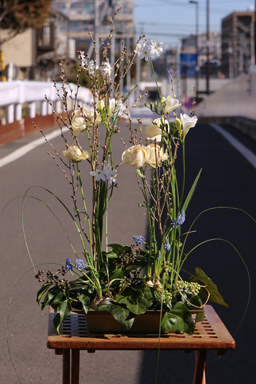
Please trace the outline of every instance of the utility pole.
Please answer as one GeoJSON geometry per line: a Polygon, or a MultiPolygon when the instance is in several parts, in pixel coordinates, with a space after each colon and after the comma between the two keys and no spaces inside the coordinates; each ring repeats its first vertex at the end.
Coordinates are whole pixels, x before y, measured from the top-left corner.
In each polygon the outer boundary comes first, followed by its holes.
{"type": "Polygon", "coordinates": [[[199,81],[198,82],[199,74],[199,50],[198,46],[199,30],[199,12],[198,1],[192,0],[190,0],[189,3],[191,4],[195,4],[196,8],[196,19],[195,38],[195,48],[196,56],[195,75],[195,84],[196,96],[196,100],[198,100],[198,95],[199,91],[198,87],[199,81]]]}
{"type": "Polygon", "coordinates": [[[210,93],[210,15],[209,4],[209,0],[205,0],[207,1],[207,8],[206,13],[207,11],[206,18],[206,25],[207,29],[206,36],[206,52],[207,59],[206,78],[206,94],[209,95],[210,93]]]}
{"type": "Polygon", "coordinates": [[[256,0],[255,0],[254,9],[254,62],[256,68],[256,0]]]}

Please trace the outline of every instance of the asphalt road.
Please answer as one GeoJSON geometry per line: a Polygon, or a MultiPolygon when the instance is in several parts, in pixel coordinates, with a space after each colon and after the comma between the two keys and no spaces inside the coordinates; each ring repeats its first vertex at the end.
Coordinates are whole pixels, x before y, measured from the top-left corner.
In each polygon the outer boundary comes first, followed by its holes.
{"type": "MultiPolygon", "coordinates": [[[[49,148],[46,143],[30,152],[18,160],[0,168],[0,183],[1,209],[5,208],[0,219],[0,297],[1,331],[0,384],[61,383],[61,358],[46,348],[47,324],[47,312],[42,314],[35,301],[36,292],[39,287],[28,256],[21,225],[22,197],[30,186],[45,186],[68,204],[70,197],[67,181],[46,152],[49,148]],[[8,344],[6,331],[8,321],[8,344]]],[[[256,313],[254,302],[256,287],[255,235],[256,224],[241,211],[217,209],[203,214],[195,224],[196,233],[191,236],[188,249],[209,238],[222,238],[233,244],[243,256],[251,275],[251,302],[245,318],[239,330],[235,332],[241,321],[248,297],[248,277],[243,262],[230,244],[223,241],[215,241],[202,245],[191,254],[185,266],[191,273],[197,265],[201,267],[217,284],[230,308],[214,306],[236,341],[236,349],[219,358],[212,351],[207,354],[207,384],[218,383],[232,384],[251,383],[256,376],[254,344],[256,333],[255,329],[256,313]]],[[[185,229],[202,210],[215,206],[237,207],[248,212],[256,219],[256,169],[221,136],[210,125],[198,125],[190,131],[187,137],[187,188],[202,166],[203,170],[197,190],[186,218],[185,229]]],[[[31,197],[25,198],[24,211],[24,224],[31,257],[36,265],[47,263],[38,269],[55,269],[50,263],[64,263],[71,253],[66,237],[54,216],[39,199],[48,204],[64,225],[75,244],[78,237],[68,217],[56,200],[40,188],[36,187],[27,192],[31,197]]],[[[102,351],[95,354],[81,353],[81,383],[142,384],[154,384],[157,362],[157,352],[116,352],[102,351]]],[[[118,170],[118,188],[112,201],[109,229],[110,242],[132,243],[132,235],[146,235],[147,230],[144,216],[138,207],[142,195],[137,187],[133,170],[129,167],[121,166],[118,170]]],[[[181,352],[161,352],[158,376],[158,383],[188,383],[192,381],[193,373],[194,355],[181,352]]],[[[0,147],[0,159],[38,136],[36,135],[0,147]]],[[[116,134],[114,147],[115,159],[120,159],[123,148],[116,134]]],[[[256,144],[238,134],[241,140],[256,154],[256,144]]],[[[128,135],[125,123],[121,123],[121,134],[128,143],[128,135]]],[[[60,153],[63,148],[60,137],[52,141],[60,153]]]]}

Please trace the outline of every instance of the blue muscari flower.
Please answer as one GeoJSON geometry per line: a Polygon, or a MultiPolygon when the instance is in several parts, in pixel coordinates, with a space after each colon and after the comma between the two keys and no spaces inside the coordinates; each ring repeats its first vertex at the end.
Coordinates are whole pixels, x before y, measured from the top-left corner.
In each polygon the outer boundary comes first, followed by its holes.
{"type": "Polygon", "coordinates": [[[135,236],[134,234],[133,238],[137,245],[138,244],[145,244],[146,239],[142,236],[135,236]]]}
{"type": "Polygon", "coordinates": [[[66,260],[65,268],[67,272],[68,272],[73,269],[72,264],[71,266],[71,261],[68,257],[66,260]]]}
{"type": "Polygon", "coordinates": [[[76,259],[75,263],[75,267],[78,269],[85,269],[86,267],[87,262],[83,261],[85,260],[80,259],[76,259]]]}
{"type": "Polygon", "coordinates": [[[170,251],[171,249],[171,245],[170,245],[168,240],[166,240],[166,242],[164,244],[164,248],[166,251],[170,251]]]}
{"type": "Polygon", "coordinates": [[[172,221],[172,223],[170,224],[174,225],[172,226],[178,228],[180,226],[185,222],[185,212],[186,211],[182,210],[180,215],[172,221]]]}

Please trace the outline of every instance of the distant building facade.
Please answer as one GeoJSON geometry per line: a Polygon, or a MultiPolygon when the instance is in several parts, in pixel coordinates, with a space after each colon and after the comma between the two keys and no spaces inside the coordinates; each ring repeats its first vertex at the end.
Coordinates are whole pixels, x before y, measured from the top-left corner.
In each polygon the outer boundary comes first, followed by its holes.
{"type": "Polygon", "coordinates": [[[56,20],[60,31],[67,34],[69,39],[72,39],[75,43],[75,48],[76,52],[80,50],[86,51],[91,56],[93,48],[92,39],[88,34],[90,31],[93,37],[97,25],[99,37],[107,38],[110,31],[110,26],[109,19],[113,17],[113,14],[120,6],[121,8],[116,17],[114,22],[115,32],[114,32],[116,48],[118,48],[120,41],[124,40],[127,45],[130,45],[134,38],[134,4],[133,0],[124,0],[120,1],[112,0],[54,0],[52,4],[52,8],[56,13],[56,20]]]}
{"type": "Polygon", "coordinates": [[[222,53],[222,71],[225,77],[236,77],[241,73],[248,73],[250,66],[254,64],[254,34],[255,12],[248,11],[246,12],[234,12],[222,19],[222,43],[221,47],[222,53]]]}
{"type": "MultiPolygon", "coordinates": [[[[198,64],[199,76],[206,76],[207,48],[207,34],[203,33],[198,36],[192,34],[182,39],[181,51],[181,55],[186,56],[192,55],[196,55],[196,40],[197,38],[198,50],[198,64]]],[[[220,73],[221,55],[221,32],[211,32],[209,35],[209,47],[210,69],[210,73],[211,77],[218,77],[222,74],[220,73]]],[[[193,74],[194,68],[181,68],[181,72],[187,71],[188,77],[190,73],[193,74]]],[[[196,64],[192,64],[193,67],[196,64]]]]}

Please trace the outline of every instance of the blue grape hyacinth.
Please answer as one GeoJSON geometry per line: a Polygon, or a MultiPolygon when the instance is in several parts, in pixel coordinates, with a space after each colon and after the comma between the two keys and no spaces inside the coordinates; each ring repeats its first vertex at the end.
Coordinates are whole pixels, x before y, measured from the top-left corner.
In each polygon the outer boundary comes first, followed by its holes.
{"type": "Polygon", "coordinates": [[[185,222],[185,212],[186,211],[182,210],[180,215],[172,221],[172,223],[170,224],[174,225],[172,226],[178,228],[180,226],[185,222]]]}
{"type": "Polygon", "coordinates": [[[146,240],[143,236],[135,236],[134,234],[133,238],[136,244],[142,245],[140,244],[145,244],[146,240]]]}

